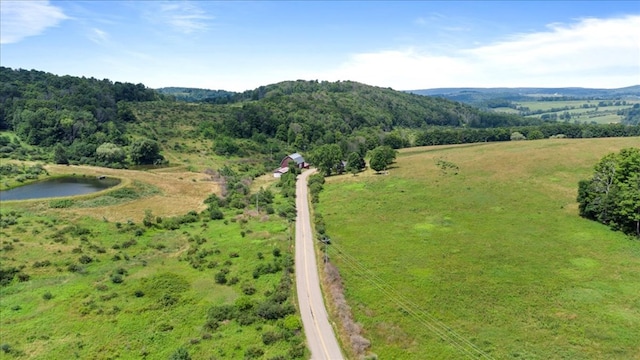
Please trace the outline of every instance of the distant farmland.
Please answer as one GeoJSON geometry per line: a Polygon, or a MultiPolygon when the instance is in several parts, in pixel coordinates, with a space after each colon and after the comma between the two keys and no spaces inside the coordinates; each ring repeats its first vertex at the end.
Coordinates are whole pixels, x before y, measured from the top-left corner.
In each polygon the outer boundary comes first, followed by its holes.
{"type": "Polygon", "coordinates": [[[623,117],[620,113],[623,110],[631,108],[635,103],[640,103],[639,99],[630,99],[626,100],[577,100],[555,101],[535,101],[513,102],[513,107],[501,107],[493,109],[497,111],[552,120],[588,123],[597,123],[601,124],[614,123],[619,123],[623,117]]]}
{"type": "Polygon", "coordinates": [[[640,138],[570,140],[564,139],[441,147],[413,148],[402,151],[395,165],[386,176],[369,173],[328,178],[317,211],[323,215],[332,244],[328,254],[341,270],[349,303],[372,345],[371,351],[383,359],[457,359],[461,358],[584,359],[637,358],[640,353],[640,279],[640,243],[599,224],[578,217],[576,200],[577,182],[591,175],[593,167],[602,156],[625,147],[639,146],[640,138]],[[458,166],[457,174],[440,165],[446,162],[458,166]]]}

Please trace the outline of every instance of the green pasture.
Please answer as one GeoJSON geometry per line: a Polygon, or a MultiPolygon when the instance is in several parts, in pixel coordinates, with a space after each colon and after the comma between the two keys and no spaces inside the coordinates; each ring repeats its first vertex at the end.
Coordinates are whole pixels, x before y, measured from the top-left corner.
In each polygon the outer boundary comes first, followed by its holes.
{"type": "Polygon", "coordinates": [[[458,359],[462,358],[529,359],[636,359],[640,353],[640,242],[577,216],[576,192],[578,180],[591,176],[593,166],[605,155],[625,147],[640,146],[640,138],[578,140],[561,139],[524,142],[481,144],[472,146],[412,148],[400,153],[396,164],[385,174],[366,173],[328,178],[317,211],[323,215],[330,238],[329,255],[340,269],[345,285],[347,299],[372,346],[371,351],[381,359],[458,359]],[[439,168],[440,159],[459,166],[457,174],[439,168]]]}
{"type": "Polygon", "coordinates": [[[291,348],[299,348],[303,342],[297,314],[284,319],[270,320],[246,317],[244,324],[233,319],[208,327],[208,312],[213,306],[241,304],[247,309],[258,307],[280,284],[284,271],[260,274],[257,278],[253,272],[257,267],[278,262],[292,254],[288,223],[279,218],[228,213],[225,220],[209,220],[196,216],[172,230],[160,228],[172,218],[152,219],[153,226],[130,223],[117,223],[61,214],[53,210],[2,203],[0,260],[3,271],[19,269],[18,276],[0,286],[0,331],[2,347],[0,359],[166,359],[180,347],[185,348],[193,359],[250,358],[259,354],[265,358],[292,357],[291,348]],[[219,272],[226,272],[226,284],[218,283],[219,272]],[[277,335],[267,344],[264,340],[265,333],[277,335]],[[295,331],[284,338],[285,328],[295,331]]]}
{"type": "MultiPolygon", "coordinates": [[[[617,115],[618,111],[630,108],[635,104],[640,102],[640,100],[634,99],[625,99],[626,105],[598,106],[601,100],[577,100],[555,101],[538,101],[516,102],[514,103],[523,108],[527,108],[531,111],[543,111],[543,113],[528,116],[532,117],[536,117],[540,118],[544,115],[556,114],[559,116],[567,112],[571,115],[571,122],[591,123],[594,122],[600,124],[619,123],[623,116],[617,115]]],[[[493,109],[496,111],[513,114],[520,114],[520,110],[504,107],[493,109]]],[[[561,118],[557,121],[563,121],[561,118]]]]}

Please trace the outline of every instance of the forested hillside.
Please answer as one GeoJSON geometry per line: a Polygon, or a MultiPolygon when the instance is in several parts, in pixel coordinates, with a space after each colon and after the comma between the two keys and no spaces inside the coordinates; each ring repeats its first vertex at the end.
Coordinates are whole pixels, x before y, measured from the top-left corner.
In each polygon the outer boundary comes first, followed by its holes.
{"type": "Polygon", "coordinates": [[[234,98],[238,93],[222,90],[214,90],[194,88],[174,87],[167,87],[156,89],[159,93],[172,97],[176,100],[190,102],[205,102],[219,104],[229,103],[234,101],[234,98]]]}
{"type": "MultiPolygon", "coordinates": [[[[57,147],[57,162],[66,163],[69,159],[76,160],[96,158],[96,151],[102,144],[113,144],[104,149],[116,150],[116,158],[121,157],[119,147],[129,144],[126,124],[134,122],[136,119],[128,104],[132,102],[141,102],[161,99],[157,92],[140,84],[123,83],[84,77],[60,76],[33,70],[14,70],[4,67],[0,67],[0,130],[12,130],[22,142],[41,149],[57,147]]],[[[2,142],[1,153],[28,151],[16,144],[12,147],[6,138],[2,142]]]]}
{"type": "Polygon", "coordinates": [[[290,151],[308,151],[323,144],[339,144],[344,160],[349,153],[356,152],[363,156],[377,146],[386,145],[396,149],[410,146],[512,140],[514,132],[529,140],[553,136],[582,137],[640,136],[640,127],[623,125],[589,125],[550,121],[511,114],[484,111],[452,100],[411,94],[349,81],[286,81],[239,93],[181,88],[164,89],[162,94],[143,85],[57,75],[33,70],[18,70],[2,67],[0,71],[0,130],[10,131],[0,139],[0,156],[117,167],[125,167],[131,164],[151,164],[163,161],[162,151],[171,146],[173,150],[181,151],[185,139],[203,141],[211,151],[219,156],[269,155],[269,159],[290,151]],[[179,101],[177,94],[183,94],[183,100],[199,100],[194,103],[179,101]]]}

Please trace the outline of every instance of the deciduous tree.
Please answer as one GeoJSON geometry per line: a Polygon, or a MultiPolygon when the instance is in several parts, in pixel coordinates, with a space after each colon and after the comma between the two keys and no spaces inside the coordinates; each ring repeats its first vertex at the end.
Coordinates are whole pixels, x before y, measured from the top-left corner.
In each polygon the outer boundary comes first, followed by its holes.
{"type": "Polygon", "coordinates": [[[132,162],[136,164],[154,164],[160,162],[164,159],[160,153],[160,149],[158,143],[154,141],[149,139],[144,138],[134,141],[132,145],[131,144],[130,154],[132,162]]]}
{"type": "Polygon", "coordinates": [[[326,144],[318,147],[312,152],[309,154],[309,158],[312,164],[314,165],[327,176],[331,175],[332,171],[335,171],[340,164],[343,156],[342,151],[339,145],[335,144],[326,144]]]}
{"type": "Polygon", "coordinates": [[[579,181],[578,198],[580,215],[587,218],[598,221],[611,227],[640,237],[640,148],[626,148],[617,153],[607,154],[594,168],[594,174],[591,179],[579,181]]]}

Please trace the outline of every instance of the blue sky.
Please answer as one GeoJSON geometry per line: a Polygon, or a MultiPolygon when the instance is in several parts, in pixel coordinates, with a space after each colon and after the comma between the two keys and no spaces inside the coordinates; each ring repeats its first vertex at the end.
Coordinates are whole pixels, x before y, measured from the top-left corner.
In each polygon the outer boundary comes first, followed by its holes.
{"type": "Polygon", "coordinates": [[[350,80],[402,90],[442,87],[560,87],[569,86],[611,88],[640,84],[640,1],[634,1],[471,1],[89,1],[19,1],[1,0],[0,64],[6,67],[41,70],[60,75],[83,76],[145,84],[150,87],[178,86],[242,91],[285,80],[350,80]]]}

